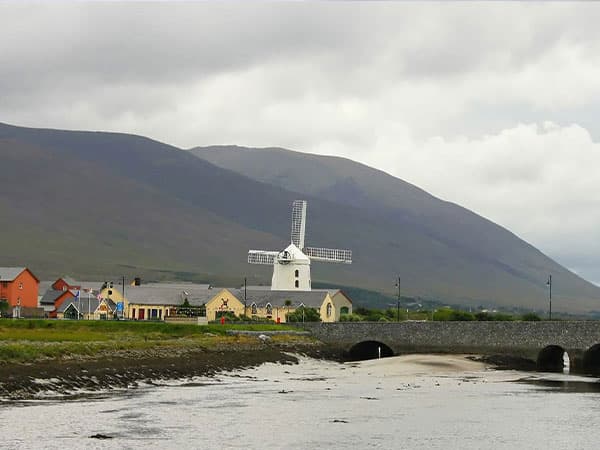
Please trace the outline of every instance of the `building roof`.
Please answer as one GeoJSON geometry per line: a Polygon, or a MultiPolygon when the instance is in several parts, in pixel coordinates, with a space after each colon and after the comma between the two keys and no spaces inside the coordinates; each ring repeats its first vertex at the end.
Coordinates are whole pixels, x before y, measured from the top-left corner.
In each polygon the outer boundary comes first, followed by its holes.
{"type": "Polygon", "coordinates": [[[63,276],[56,280],[57,281],[61,279],[67,284],[70,286],[80,286],[80,284],[75,280],[71,277],[67,276],[63,276]]]}
{"type": "Polygon", "coordinates": [[[80,298],[80,301],[75,298],[70,299],[67,301],[63,302],[61,306],[57,310],[58,313],[64,313],[69,306],[72,305],[82,314],[87,314],[94,313],[98,308],[101,302],[104,301],[111,310],[115,312],[116,304],[112,300],[108,299],[99,300],[95,297],[90,297],[89,302],[87,298],[80,298]]]}
{"type": "Polygon", "coordinates": [[[139,286],[132,286],[126,289],[125,297],[130,304],[155,305],[182,305],[186,298],[191,306],[200,306],[206,303],[219,292],[219,290],[210,288],[209,285],[188,283],[158,283],[139,286]]]}
{"type": "Polygon", "coordinates": [[[47,304],[54,304],[57,299],[61,296],[66,293],[73,294],[69,291],[57,290],[52,289],[48,289],[40,300],[40,305],[47,304]]]}
{"type": "Polygon", "coordinates": [[[40,281],[38,285],[38,295],[42,295],[47,291],[49,290],[54,282],[53,281],[49,281],[45,280],[44,281],[40,281]]]}
{"type": "Polygon", "coordinates": [[[102,286],[104,282],[105,281],[79,281],[76,285],[81,287],[82,292],[82,294],[85,289],[91,289],[99,291],[102,286]]]}
{"type": "Polygon", "coordinates": [[[0,267],[0,280],[3,281],[12,281],[26,269],[25,267],[0,267]]]}
{"type": "MultiPolygon", "coordinates": [[[[268,302],[275,307],[284,307],[286,300],[292,301],[292,307],[296,308],[302,305],[312,308],[320,308],[326,296],[330,292],[326,290],[298,291],[294,290],[283,291],[262,290],[247,290],[246,302],[247,306],[251,306],[254,302],[259,307],[265,307],[268,302]]],[[[244,288],[240,289],[229,289],[230,292],[243,303],[244,301],[244,288]]],[[[338,292],[334,289],[333,293],[338,292]]]]}
{"type": "Polygon", "coordinates": [[[199,290],[203,289],[206,290],[211,289],[211,284],[200,284],[189,282],[165,282],[163,283],[146,283],[139,286],[131,286],[134,287],[149,287],[172,288],[179,288],[184,289],[188,288],[190,289],[199,290]]]}
{"type": "MultiPolygon", "coordinates": [[[[245,287],[247,291],[271,291],[271,286],[267,285],[249,285],[245,287]]],[[[316,289],[312,288],[310,292],[319,292],[323,293],[327,292],[331,295],[334,295],[341,290],[335,288],[329,289],[324,288],[322,289],[316,289]]],[[[282,292],[304,292],[306,291],[292,290],[287,291],[282,292]]],[[[243,293],[244,287],[243,285],[239,288],[243,293]]]]}

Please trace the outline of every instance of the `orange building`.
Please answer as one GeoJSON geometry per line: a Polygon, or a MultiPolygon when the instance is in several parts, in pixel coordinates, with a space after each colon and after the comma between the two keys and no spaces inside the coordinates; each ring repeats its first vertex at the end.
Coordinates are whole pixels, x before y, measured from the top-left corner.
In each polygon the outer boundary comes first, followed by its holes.
{"type": "Polygon", "coordinates": [[[81,284],[77,282],[72,278],[67,276],[59,278],[51,285],[51,288],[58,291],[77,290],[81,290],[81,284]]]}
{"type": "Polygon", "coordinates": [[[37,308],[38,304],[38,295],[39,281],[35,275],[28,269],[24,267],[0,267],[0,301],[4,300],[8,302],[11,307],[19,306],[27,308],[37,308]]]}

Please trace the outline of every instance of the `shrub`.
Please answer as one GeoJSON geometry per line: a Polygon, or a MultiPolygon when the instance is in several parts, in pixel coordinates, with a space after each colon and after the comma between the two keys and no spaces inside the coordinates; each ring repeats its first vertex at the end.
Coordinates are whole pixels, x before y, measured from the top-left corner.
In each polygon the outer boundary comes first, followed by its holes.
{"type": "Polygon", "coordinates": [[[523,315],[522,315],[521,319],[524,321],[540,321],[541,319],[537,314],[533,313],[527,313],[523,315]]]}
{"type": "Polygon", "coordinates": [[[343,322],[353,322],[364,321],[363,317],[357,314],[342,314],[340,317],[340,321],[343,322]]]}
{"type": "Polygon", "coordinates": [[[450,320],[457,321],[473,321],[475,320],[475,316],[471,313],[462,311],[452,311],[451,315],[450,316],[450,320]]]}
{"type": "Polygon", "coordinates": [[[286,322],[320,322],[321,320],[319,311],[314,308],[306,308],[300,307],[293,312],[286,315],[286,322]]]}
{"type": "Polygon", "coordinates": [[[476,320],[481,321],[511,321],[515,319],[512,315],[503,313],[498,313],[490,314],[487,312],[479,312],[475,314],[476,320]]]}

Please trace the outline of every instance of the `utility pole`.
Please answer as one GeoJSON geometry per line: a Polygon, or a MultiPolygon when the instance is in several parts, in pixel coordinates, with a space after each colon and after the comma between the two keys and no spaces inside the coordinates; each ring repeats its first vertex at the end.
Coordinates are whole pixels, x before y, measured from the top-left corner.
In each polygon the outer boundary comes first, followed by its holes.
{"type": "Polygon", "coordinates": [[[247,279],[245,276],[244,281],[244,315],[247,316],[247,279]]]}
{"type": "Polygon", "coordinates": [[[549,287],[549,319],[551,322],[552,318],[552,275],[549,275],[549,277],[547,283],[546,283],[549,287]]]}
{"type": "Polygon", "coordinates": [[[398,280],[396,285],[398,288],[397,308],[397,321],[400,322],[400,313],[401,285],[401,279],[399,275],[398,280]]]}

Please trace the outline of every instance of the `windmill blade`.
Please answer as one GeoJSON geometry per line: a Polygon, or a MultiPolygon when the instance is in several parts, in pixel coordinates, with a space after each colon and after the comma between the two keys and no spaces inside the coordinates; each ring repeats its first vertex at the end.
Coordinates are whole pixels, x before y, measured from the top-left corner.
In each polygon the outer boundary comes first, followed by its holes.
{"type": "Polygon", "coordinates": [[[306,219],[307,202],[303,200],[296,200],[293,202],[292,213],[292,219],[291,240],[293,244],[300,249],[304,249],[306,219]]]}
{"type": "Polygon", "coordinates": [[[338,263],[351,264],[352,260],[352,250],[333,249],[323,248],[318,248],[306,247],[303,252],[312,259],[311,260],[327,262],[338,263]]]}
{"type": "Polygon", "coordinates": [[[275,251],[251,250],[249,250],[248,255],[248,263],[253,264],[273,265],[276,258],[279,252],[275,251]]]}

